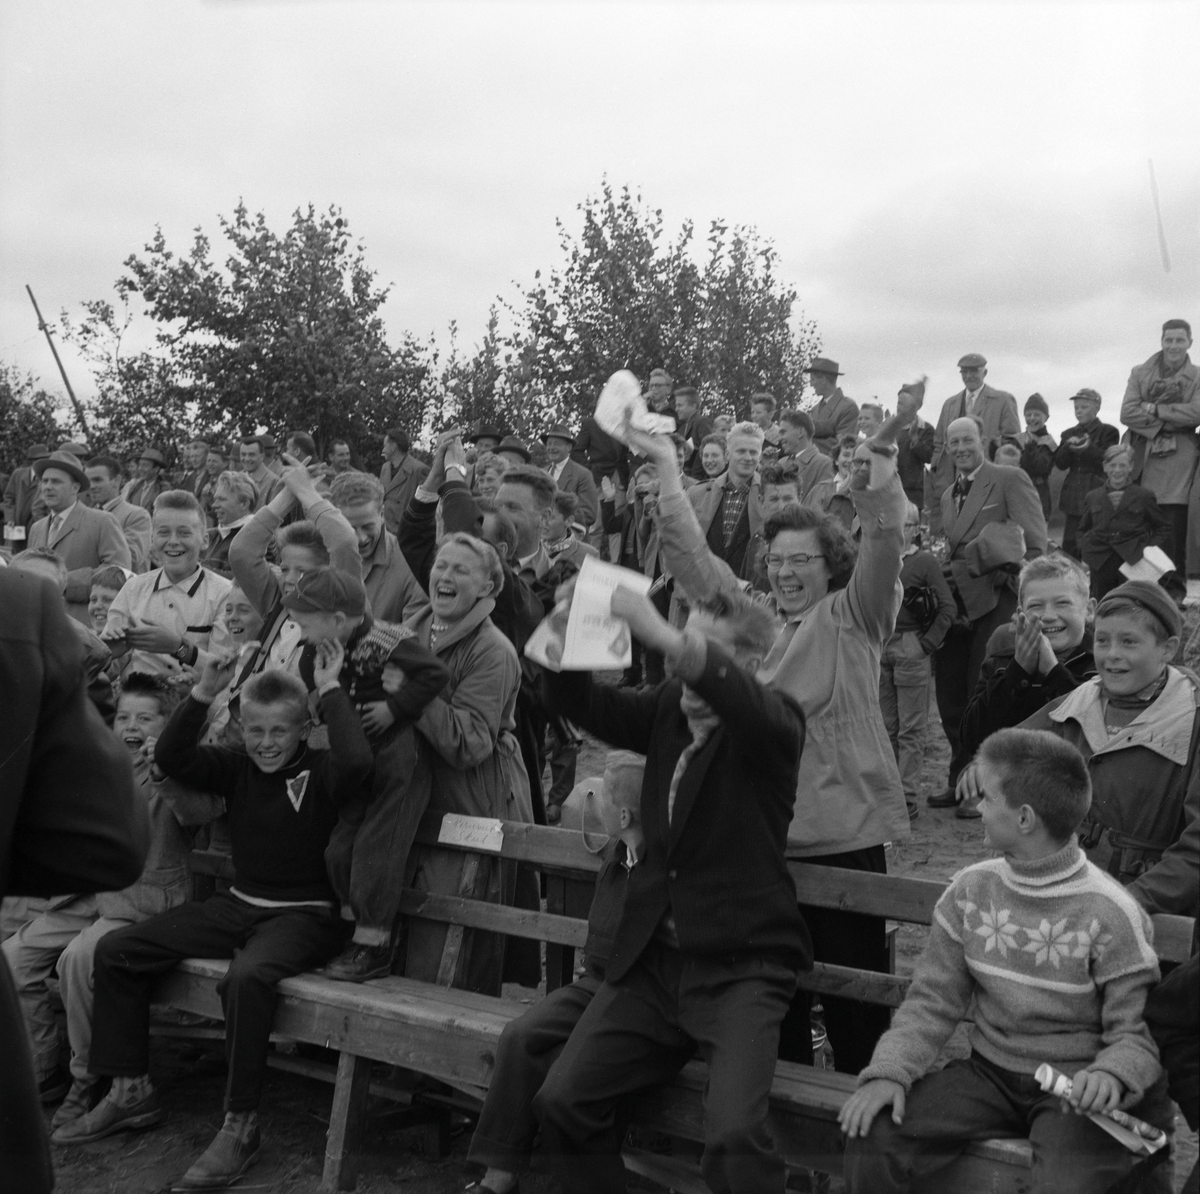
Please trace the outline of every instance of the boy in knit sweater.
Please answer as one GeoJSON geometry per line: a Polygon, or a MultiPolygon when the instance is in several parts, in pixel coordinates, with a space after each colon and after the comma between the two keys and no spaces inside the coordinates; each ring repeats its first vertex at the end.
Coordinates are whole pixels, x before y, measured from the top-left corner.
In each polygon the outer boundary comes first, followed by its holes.
{"type": "Polygon", "coordinates": [[[1143,1017],[1146,997],[1159,975],[1148,919],[1136,902],[1113,880],[1085,859],[1074,837],[1092,798],[1087,768],[1079,752],[1049,733],[1008,728],[986,739],[977,757],[985,840],[1000,856],[959,871],[936,906],[930,937],[905,1000],[838,1118],[848,1140],[844,1171],[849,1194],[898,1192],[952,1162],[969,1141],[999,1135],[1029,1135],[1033,1153],[1032,1191],[1070,1194],[1106,1190],[1130,1170],[1133,1156],[1082,1113],[1121,1107],[1167,1127],[1158,1054],[1143,1017]],[[1043,1061],[1074,1077],[1070,1106],[1041,1090],[1033,1075],[1043,1061]],[[963,1019],[970,1020],[971,1056],[930,1072],[943,1046],[963,1019]]]}

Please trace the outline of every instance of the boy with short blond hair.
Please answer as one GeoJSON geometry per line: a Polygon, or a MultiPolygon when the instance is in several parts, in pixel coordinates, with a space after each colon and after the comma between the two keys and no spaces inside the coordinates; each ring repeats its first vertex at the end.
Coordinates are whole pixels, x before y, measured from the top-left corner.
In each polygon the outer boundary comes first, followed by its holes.
{"type": "Polygon", "coordinates": [[[1086,762],[1077,750],[1049,733],[1009,728],[987,738],[975,759],[986,841],[1000,856],[960,870],[936,904],[929,940],[907,994],[838,1119],[848,1137],[844,1174],[849,1194],[897,1194],[950,1164],[971,1141],[996,1135],[1029,1136],[1033,1152],[1032,1194],[1083,1194],[1108,1189],[1132,1169],[1132,1154],[1083,1114],[1064,1114],[1061,1100],[1042,1091],[1033,1074],[1046,1062],[1074,1078],[1069,1108],[1083,1113],[1120,1107],[1163,1127],[1171,1122],[1157,1052],[1143,1016],[1146,998],[1159,976],[1148,916],[1123,888],[1085,858],[1074,837],[1092,802],[1086,762]],[[964,1019],[973,1053],[932,1072],[943,1046],[964,1019]]]}

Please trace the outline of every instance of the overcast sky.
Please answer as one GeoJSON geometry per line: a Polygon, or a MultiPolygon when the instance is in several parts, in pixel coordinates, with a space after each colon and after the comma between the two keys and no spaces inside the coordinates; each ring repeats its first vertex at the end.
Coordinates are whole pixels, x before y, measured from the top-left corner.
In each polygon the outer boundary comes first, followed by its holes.
{"type": "MultiPolygon", "coordinates": [[[[782,277],[796,286],[852,396],[892,398],[900,382],[929,373],[928,416],[959,386],[954,363],[966,351],[986,354],[991,382],[1024,398],[1037,389],[1050,400],[1056,430],[1071,422],[1067,397],[1085,384],[1100,390],[1113,423],[1129,368],[1156,350],[1161,321],[1176,314],[1200,323],[1199,4],[937,4],[295,3],[0,0],[0,359],[57,380],[23,288],[30,282],[47,316],[110,293],[124,259],[162,226],[170,244],[183,250],[197,224],[212,234],[240,197],[281,230],[298,204],[340,204],[383,281],[393,284],[386,321],[423,337],[456,319],[467,348],[481,336],[489,304],[556,260],[555,216],[578,228],[577,203],[608,179],[635,186],[675,230],[684,218],[753,224],[779,247],[782,277]],[[1164,271],[1146,163],[1154,160],[1171,271],[1164,271]]],[[[65,352],[78,391],[92,389],[84,364],[65,352]]]]}

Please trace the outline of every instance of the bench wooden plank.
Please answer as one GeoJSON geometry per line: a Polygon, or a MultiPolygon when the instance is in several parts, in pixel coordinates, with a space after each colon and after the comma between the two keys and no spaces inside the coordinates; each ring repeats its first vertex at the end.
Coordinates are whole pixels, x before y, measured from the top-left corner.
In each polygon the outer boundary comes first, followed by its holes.
{"type": "Polygon", "coordinates": [[[359,1150],[368,1097],[371,1061],[366,1058],[343,1052],[339,1057],[323,1169],[323,1186],[330,1190],[354,1190],[358,1171],[353,1157],[359,1150]]]}
{"type": "Polygon", "coordinates": [[[903,922],[930,924],[935,905],[946,889],[946,883],[900,876],[849,870],[792,860],[787,865],[796,885],[799,903],[848,912],[880,916],[903,922]]]}
{"type": "MultiPolygon", "coordinates": [[[[559,872],[575,872],[582,876],[595,875],[601,867],[600,855],[588,849],[582,832],[563,828],[505,821],[503,825],[503,841],[499,856],[532,864],[538,867],[552,867],[559,872]]],[[[438,812],[427,812],[420,823],[416,839],[417,843],[452,849],[465,849],[439,842],[438,837],[443,814],[438,812]]]]}
{"type": "Polygon", "coordinates": [[[481,902],[460,896],[448,896],[407,889],[402,893],[400,911],[405,915],[490,931],[511,936],[544,941],[554,944],[582,948],[588,935],[586,922],[570,917],[481,902]]]}

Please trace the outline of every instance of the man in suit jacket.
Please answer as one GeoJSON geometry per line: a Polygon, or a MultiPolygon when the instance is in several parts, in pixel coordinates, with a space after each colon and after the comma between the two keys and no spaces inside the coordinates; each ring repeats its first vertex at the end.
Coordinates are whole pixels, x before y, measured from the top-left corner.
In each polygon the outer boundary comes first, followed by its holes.
{"type": "Polygon", "coordinates": [[[693,486],[687,493],[711,550],[729,565],[735,575],[741,575],[747,549],[753,537],[761,533],[762,521],[759,483],[757,473],[763,450],[763,432],[756,423],[737,423],[729,434],[727,442],[729,463],[726,472],[702,485],[693,486]]]}
{"type": "Polygon", "coordinates": [[[583,419],[579,433],[574,439],[574,446],[571,451],[571,459],[589,468],[594,480],[598,485],[603,477],[617,475],[622,489],[627,488],[630,474],[629,452],[625,446],[602,430],[596,422],[594,416],[588,416],[583,419]]]}
{"type": "Polygon", "coordinates": [[[87,607],[92,573],[98,567],[113,563],[129,570],[132,560],[129,546],[115,517],[106,511],[89,508],[79,500],[79,495],[90,487],[83,465],[70,453],[56,452],[33,466],[39,478],[39,492],[51,512],[31,527],[28,543],[29,548],[50,548],[64,560],[68,571],[65,592],[69,614],[85,625],[90,624],[87,607]]]}
{"type": "Polygon", "coordinates": [[[429,472],[429,467],[410,455],[411,442],[406,432],[400,428],[388,429],[383,441],[384,463],[382,467],[380,477],[384,490],[384,512],[386,528],[393,534],[398,534],[400,525],[410,500],[429,472]]]}
{"type": "Polygon", "coordinates": [[[781,1191],[786,1173],[764,1124],[782,1020],[795,988],[797,969],[811,967],[811,942],[798,910],[784,855],[804,734],[804,715],[791,699],[754,678],[776,632],[767,611],[738,596],[717,616],[697,612],[684,632],[672,630],[645,596],[618,587],[611,606],[648,648],[662,652],[671,662],[672,679],[639,693],[594,683],[586,673],[545,674],[547,704],[613,746],[647,755],[640,806],[646,851],[633,867],[604,980],[535,1098],[545,1157],[569,1191],[624,1191],[616,1108],[623,1095],[670,1079],[696,1051],[709,1065],[702,1174],[713,1191],[781,1191]]]}
{"type": "Polygon", "coordinates": [[[144,448],[136,462],[137,475],[127,483],[121,496],[133,504],[141,506],[148,512],[152,512],[155,501],[160,494],[170,488],[163,475],[166,464],[166,459],[161,450],[153,445],[144,448]]]}
{"type": "MultiPolygon", "coordinates": [[[[1036,489],[1025,471],[986,462],[979,422],[969,417],[950,422],[946,443],[957,477],[941,498],[941,518],[946,530],[952,576],[961,617],[966,624],[952,628],[935,655],[935,673],[938,708],[952,752],[947,790],[927,800],[932,807],[953,807],[958,774],[970,759],[962,757],[961,720],[976,685],[990,635],[999,626],[1008,622],[1017,607],[1014,572],[1022,561],[1043,554],[1047,548],[1046,524],[1036,489]],[[1023,556],[1014,549],[1017,526],[1024,535],[1023,556]],[[1007,548],[1011,558],[998,563],[1007,548]],[[995,531],[984,531],[999,524],[1006,524],[995,531]]],[[[972,806],[957,806],[961,816],[978,815],[972,806]]]]}
{"type": "Polygon", "coordinates": [[[828,358],[816,357],[804,371],[810,374],[810,382],[819,399],[817,406],[810,412],[814,425],[814,442],[820,450],[835,459],[837,446],[844,437],[855,435],[859,411],[857,405],[843,394],[836,380],[842,375],[838,363],[828,358]]]}
{"type": "Polygon", "coordinates": [[[685,443],[685,474],[697,480],[705,480],[706,476],[700,457],[700,449],[703,439],[713,431],[712,420],[701,411],[699,395],[694,386],[682,386],[676,389],[674,397],[678,419],[677,432],[685,443]]]}
{"type": "Polygon", "coordinates": [[[207,476],[207,459],[209,448],[207,441],[197,438],[189,442],[182,450],[183,469],[175,487],[186,491],[199,498],[202,485],[207,476]]]}
{"type": "Polygon", "coordinates": [[[789,409],[780,416],[780,455],[778,463],[782,464],[788,460],[794,461],[798,471],[798,500],[803,504],[816,484],[833,478],[835,471],[833,461],[814,445],[815,424],[810,415],[803,411],[789,409]]]}
{"type": "Polygon", "coordinates": [[[50,454],[46,444],[31,444],[26,452],[26,458],[30,463],[14,470],[5,487],[3,501],[5,546],[17,553],[26,546],[27,533],[34,516],[34,504],[37,497],[38,481],[33,471],[33,464],[50,454]],[[14,528],[20,528],[19,534],[14,528]]]}
{"type": "Polygon", "coordinates": [[[599,493],[590,470],[569,457],[576,440],[564,423],[557,423],[540,437],[546,448],[547,464],[546,470],[560,491],[575,494],[578,500],[576,520],[588,528],[594,524],[599,512],[599,493]]]}
{"type": "Polygon", "coordinates": [[[965,389],[945,400],[935,428],[931,469],[930,519],[932,532],[941,532],[941,497],[955,478],[955,464],[947,444],[947,429],[953,421],[965,417],[975,417],[981,421],[983,442],[986,446],[998,438],[1017,444],[1021,429],[1016,399],[1012,394],[986,385],[987,361],[983,354],[971,353],[960,358],[958,366],[965,389]]]}
{"type": "MultiPolygon", "coordinates": [[[[106,728],[86,695],[81,639],[69,629],[61,597],[51,582],[18,569],[0,569],[0,688],[5,716],[0,721],[0,896],[43,897],[121,889],[138,880],[150,838],[145,803],[135,792],[128,752],[106,728]]],[[[45,1126],[34,1080],[27,1033],[7,964],[0,957],[0,1154],[4,1188],[37,1194],[50,1191],[54,1183],[45,1126]]]]}
{"type": "Polygon", "coordinates": [[[150,568],[150,552],[152,533],[151,514],[142,507],[129,502],[121,497],[122,470],[119,462],[111,456],[96,456],[86,463],[85,472],[89,482],[88,503],[92,508],[107,511],[117,519],[130,550],[132,571],[142,573],[150,568]]]}

